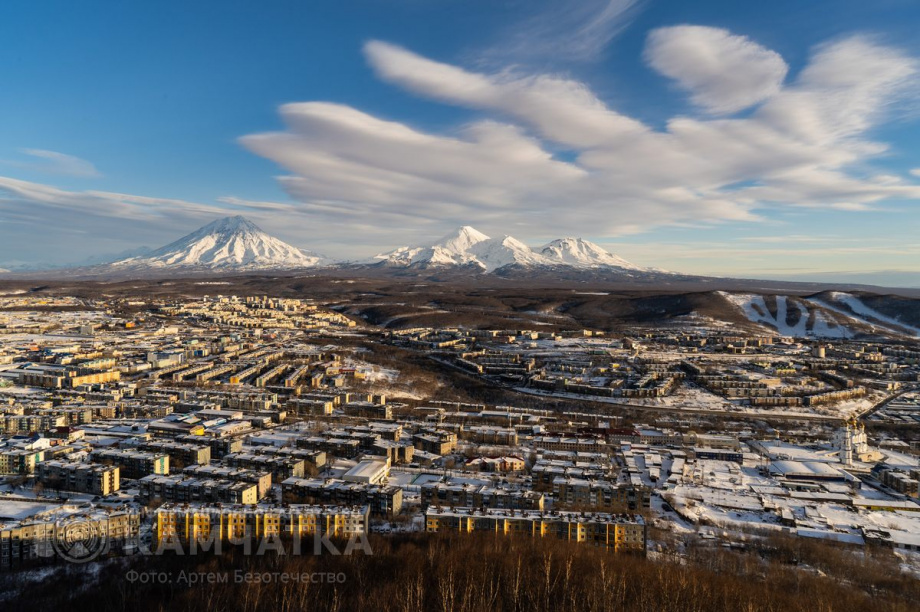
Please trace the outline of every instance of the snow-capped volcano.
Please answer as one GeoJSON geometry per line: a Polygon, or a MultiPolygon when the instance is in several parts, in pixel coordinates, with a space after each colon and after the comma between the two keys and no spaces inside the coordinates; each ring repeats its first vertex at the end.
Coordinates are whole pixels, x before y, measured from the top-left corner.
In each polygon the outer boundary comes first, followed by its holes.
{"type": "Polygon", "coordinates": [[[489,240],[488,236],[469,226],[464,226],[429,245],[399,247],[392,251],[375,256],[374,261],[396,266],[415,266],[422,267],[479,264],[469,252],[471,248],[480,243],[489,240]]]}
{"type": "Polygon", "coordinates": [[[324,257],[295,247],[269,235],[245,217],[236,216],[219,219],[206,225],[174,242],[153,251],[146,255],[123,259],[110,265],[117,268],[196,268],[234,270],[265,269],[286,269],[316,266],[325,262],[324,257]]]}
{"type": "Polygon", "coordinates": [[[475,265],[489,273],[507,266],[542,267],[562,266],[580,268],[602,268],[640,272],[644,270],[588,241],[578,238],[566,238],[555,240],[536,250],[513,237],[492,238],[469,226],[464,226],[431,244],[413,247],[402,247],[376,256],[374,260],[390,266],[410,266],[421,267],[467,265],[475,265]]]}
{"type": "Polygon", "coordinates": [[[443,237],[433,245],[453,253],[460,254],[467,252],[474,246],[490,239],[490,237],[470,226],[462,226],[457,230],[443,237]]]}
{"type": "Polygon", "coordinates": [[[587,267],[609,266],[632,270],[641,270],[643,269],[616,255],[609,253],[598,245],[581,238],[569,238],[556,239],[540,249],[540,254],[558,264],[569,265],[582,268],[587,267]]]}

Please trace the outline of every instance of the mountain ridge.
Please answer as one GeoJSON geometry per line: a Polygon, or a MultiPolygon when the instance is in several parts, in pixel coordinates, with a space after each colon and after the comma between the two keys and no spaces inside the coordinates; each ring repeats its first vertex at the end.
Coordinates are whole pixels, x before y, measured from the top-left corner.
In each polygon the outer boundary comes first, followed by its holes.
{"type": "Polygon", "coordinates": [[[368,263],[394,267],[412,267],[423,268],[473,265],[480,268],[488,274],[509,266],[544,268],[561,267],[583,269],[607,269],[622,273],[664,272],[640,267],[584,239],[571,237],[556,239],[541,247],[532,248],[512,236],[506,235],[500,238],[492,238],[470,226],[462,226],[453,232],[430,244],[414,246],[403,246],[377,255],[368,263]]]}

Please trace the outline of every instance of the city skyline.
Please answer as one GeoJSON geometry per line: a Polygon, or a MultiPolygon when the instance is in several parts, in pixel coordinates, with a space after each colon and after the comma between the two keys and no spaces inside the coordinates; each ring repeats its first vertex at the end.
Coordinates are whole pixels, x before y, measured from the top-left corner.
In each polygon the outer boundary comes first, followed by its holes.
{"type": "Polygon", "coordinates": [[[93,11],[60,3],[0,8],[0,28],[8,49],[0,65],[9,87],[0,103],[0,269],[11,262],[64,265],[142,245],[157,248],[221,216],[243,214],[286,242],[340,259],[354,260],[439,237],[459,225],[471,225],[492,236],[513,235],[535,246],[563,236],[582,236],[635,263],[693,274],[863,282],[915,272],[920,192],[916,76],[920,51],[908,27],[919,11],[905,2],[820,2],[793,13],[784,1],[765,7],[616,0],[573,3],[422,3],[407,1],[301,6],[282,2],[225,8],[213,3],[155,11],[133,6],[93,11]]]}

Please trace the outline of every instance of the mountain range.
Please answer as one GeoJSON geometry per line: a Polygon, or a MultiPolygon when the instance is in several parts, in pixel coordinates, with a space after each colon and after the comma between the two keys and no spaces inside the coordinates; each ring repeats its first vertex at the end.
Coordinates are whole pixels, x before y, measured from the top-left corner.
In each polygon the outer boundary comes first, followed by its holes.
{"type": "Polygon", "coordinates": [[[606,268],[639,273],[648,271],[606,251],[594,243],[578,238],[561,238],[534,249],[512,236],[492,238],[470,226],[464,226],[431,244],[411,247],[405,246],[376,256],[372,261],[382,265],[426,268],[434,266],[475,266],[486,272],[492,272],[508,266],[541,267],[606,268]]]}
{"type": "MultiPolygon", "coordinates": [[[[865,285],[838,282],[830,283],[809,279],[804,282],[764,281],[694,276],[637,266],[589,241],[573,237],[560,238],[538,247],[531,247],[511,236],[491,237],[469,226],[463,226],[437,240],[416,246],[402,246],[371,258],[336,261],[314,252],[296,247],[268,234],[245,217],[234,216],[218,219],[160,248],[138,247],[118,254],[93,256],[71,266],[30,264],[19,261],[0,261],[0,274],[5,278],[55,278],[84,279],[151,278],[179,275],[196,276],[205,275],[310,270],[311,274],[386,277],[416,277],[444,281],[483,280],[483,275],[500,280],[526,281],[536,283],[613,283],[659,289],[684,287],[748,289],[758,293],[766,286],[776,291],[793,286],[801,290],[856,290],[884,285],[881,279],[867,278],[865,285]]],[[[888,286],[911,287],[915,282],[908,276],[902,284],[892,282],[888,286]]]]}
{"type": "MultiPolygon", "coordinates": [[[[156,249],[141,247],[114,256],[90,258],[71,268],[93,276],[114,275],[118,276],[178,272],[236,272],[346,267],[403,268],[408,270],[459,269],[479,273],[505,273],[521,268],[548,270],[555,269],[608,271],[622,277],[631,277],[646,273],[657,275],[663,271],[642,268],[604,250],[600,246],[580,238],[561,238],[535,249],[511,236],[492,238],[470,226],[464,226],[432,243],[416,246],[403,246],[368,260],[334,261],[319,254],[296,247],[270,235],[241,215],[216,220],[171,243],[156,249]]],[[[25,266],[3,266],[10,269],[1,272],[27,272],[25,266]]],[[[47,266],[46,270],[67,268],[47,266]]]]}

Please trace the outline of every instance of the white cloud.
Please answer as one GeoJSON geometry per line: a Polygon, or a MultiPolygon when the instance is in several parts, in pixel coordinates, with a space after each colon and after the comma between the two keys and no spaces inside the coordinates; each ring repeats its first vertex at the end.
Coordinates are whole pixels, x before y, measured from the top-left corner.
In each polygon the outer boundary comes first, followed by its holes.
{"type": "Polygon", "coordinates": [[[910,170],[910,174],[914,176],[920,177],[920,168],[915,168],[910,170]]]}
{"type": "Polygon", "coordinates": [[[173,199],[149,197],[100,191],[68,191],[42,184],[0,176],[0,210],[7,215],[18,214],[22,219],[55,220],[33,209],[22,209],[16,205],[25,201],[35,206],[97,217],[108,217],[143,222],[153,222],[172,219],[176,214],[185,217],[205,217],[222,211],[216,207],[173,199]]]}
{"type": "Polygon", "coordinates": [[[650,66],[662,74],[676,81],[680,87],[688,91],[694,103],[712,114],[727,114],[739,111],[763,101],[779,92],[789,68],[779,54],[760,45],[743,36],[733,35],[727,30],[702,26],[682,25],[656,29],[649,34],[645,51],[645,57],[650,66]]]}
{"type": "Polygon", "coordinates": [[[91,162],[78,157],[54,151],[39,149],[22,149],[22,153],[43,161],[37,163],[5,162],[7,163],[46,173],[85,178],[94,178],[102,175],[91,162]]]}
{"type": "Polygon", "coordinates": [[[734,53],[735,57],[716,61],[729,72],[721,83],[714,71],[708,80],[700,69],[691,80],[691,96],[703,96],[709,110],[735,108],[762,103],[748,118],[674,117],[661,132],[609,107],[583,83],[555,75],[510,72],[482,73],[429,59],[388,43],[371,41],[364,50],[378,77],[420,96],[482,111],[492,116],[447,133],[426,133],[401,122],[380,119],[348,106],[314,102],[282,106],[286,131],[243,137],[244,147],[281,165],[289,173],[278,180],[292,198],[303,203],[302,213],[345,236],[353,223],[367,220],[374,234],[407,243],[407,234],[441,230],[458,223],[481,224],[488,233],[513,232],[529,239],[565,234],[621,235],[664,225],[756,220],[759,211],[780,205],[864,210],[885,198],[920,199],[920,186],[880,173],[865,175],[869,162],[886,147],[865,137],[870,128],[884,118],[887,101],[895,98],[916,67],[912,58],[859,37],[817,47],[809,63],[791,83],[781,87],[786,65],[775,53],[723,30],[701,29],[718,35],[710,50],[734,53]],[[746,69],[770,80],[769,87],[759,89],[740,76],[746,69]]]}
{"type": "Polygon", "coordinates": [[[522,75],[506,72],[490,75],[471,72],[448,64],[433,61],[391,44],[372,40],[365,45],[365,54],[380,78],[426,97],[472,108],[495,111],[527,122],[540,131],[543,136],[558,143],[579,148],[597,146],[616,138],[645,129],[640,122],[611,110],[582,83],[552,75],[522,75]]]}

